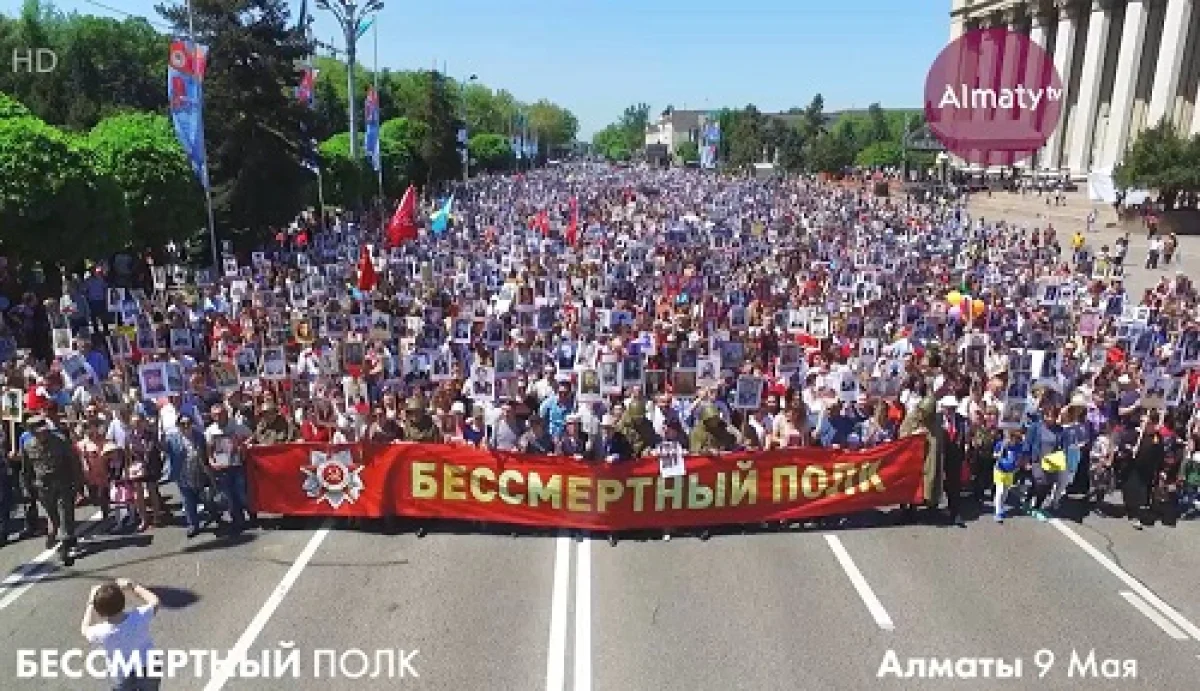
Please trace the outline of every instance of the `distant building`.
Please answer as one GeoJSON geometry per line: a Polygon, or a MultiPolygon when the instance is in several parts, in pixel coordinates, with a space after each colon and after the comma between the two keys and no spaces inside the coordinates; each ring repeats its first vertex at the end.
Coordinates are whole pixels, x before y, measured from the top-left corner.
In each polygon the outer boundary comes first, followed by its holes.
{"type": "Polygon", "coordinates": [[[1094,171],[1109,171],[1121,161],[1130,143],[1143,131],[1167,119],[1184,135],[1200,134],[1200,9],[1194,0],[950,0],[950,41],[973,29],[999,27],[1027,36],[1048,52],[1065,83],[1065,105],[1059,126],[1033,163],[1042,170],[1067,171],[1078,178],[1094,171]]]}

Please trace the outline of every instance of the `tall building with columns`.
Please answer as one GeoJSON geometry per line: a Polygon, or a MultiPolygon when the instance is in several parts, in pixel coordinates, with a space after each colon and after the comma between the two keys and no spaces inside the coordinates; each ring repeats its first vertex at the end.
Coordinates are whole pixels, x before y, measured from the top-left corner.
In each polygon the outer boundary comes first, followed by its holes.
{"type": "Polygon", "coordinates": [[[1111,171],[1140,132],[1167,117],[1184,136],[1200,133],[1200,16],[1199,0],[952,0],[950,41],[971,29],[1002,27],[1028,35],[1052,56],[1066,89],[1062,120],[1044,148],[1026,166],[1046,170],[1068,171],[1077,178],[1093,171],[1111,171]]]}

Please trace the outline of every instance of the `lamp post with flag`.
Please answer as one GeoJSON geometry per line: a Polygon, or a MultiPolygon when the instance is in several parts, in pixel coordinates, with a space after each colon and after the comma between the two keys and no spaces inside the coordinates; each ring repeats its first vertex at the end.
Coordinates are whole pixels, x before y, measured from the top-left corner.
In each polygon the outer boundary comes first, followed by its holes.
{"type": "Polygon", "coordinates": [[[383,10],[384,4],[381,0],[369,0],[361,7],[352,0],[316,0],[317,7],[333,14],[341,27],[346,45],[347,66],[348,110],[349,134],[350,139],[349,152],[351,160],[358,161],[358,146],[356,120],[356,83],[355,78],[356,56],[356,43],[364,31],[362,24],[367,15],[383,10]]]}
{"type": "Polygon", "coordinates": [[[457,135],[463,166],[463,180],[465,184],[469,179],[469,160],[470,156],[468,144],[469,140],[468,111],[466,97],[466,89],[469,84],[477,81],[478,77],[476,74],[471,74],[468,78],[460,82],[460,100],[462,111],[462,125],[458,130],[457,135]]]}

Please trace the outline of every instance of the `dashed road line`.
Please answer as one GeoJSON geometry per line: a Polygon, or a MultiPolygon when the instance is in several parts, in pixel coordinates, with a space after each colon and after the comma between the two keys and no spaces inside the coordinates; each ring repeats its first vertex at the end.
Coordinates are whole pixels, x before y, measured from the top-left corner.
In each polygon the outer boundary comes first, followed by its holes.
{"type": "Polygon", "coordinates": [[[1121,581],[1134,593],[1168,619],[1175,627],[1200,642],[1200,629],[1150,590],[1147,586],[1129,574],[1059,519],[1050,519],[1050,524],[1121,581]]]}

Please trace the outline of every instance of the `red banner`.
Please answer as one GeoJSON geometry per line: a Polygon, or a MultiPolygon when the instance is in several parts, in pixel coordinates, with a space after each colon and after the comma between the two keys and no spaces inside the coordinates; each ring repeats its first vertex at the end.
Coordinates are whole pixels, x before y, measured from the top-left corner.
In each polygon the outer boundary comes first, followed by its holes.
{"type": "Polygon", "coordinates": [[[921,435],[860,452],[820,449],[793,449],[685,458],[686,476],[663,478],[657,458],[645,458],[621,464],[590,464],[567,458],[494,452],[456,445],[413,443],[339,446],[292,444],[252,448],[248,467],[252,505],[259,513],[287,515],[377,517],[392,515],[419,518],[467,520],[602,531],[740,524],[804,519],[921,501],[926,439],[921,435]]]}

